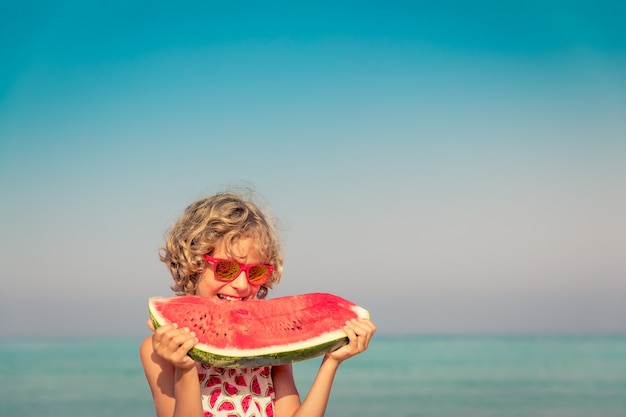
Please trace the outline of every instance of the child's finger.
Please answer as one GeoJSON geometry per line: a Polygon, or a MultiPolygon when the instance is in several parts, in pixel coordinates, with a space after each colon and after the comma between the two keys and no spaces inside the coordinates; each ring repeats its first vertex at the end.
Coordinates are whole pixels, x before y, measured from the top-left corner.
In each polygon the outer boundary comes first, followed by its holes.
{"type": "Polygon", "coordinates": [[[172,338],[168,347],[170,351],[169,356],[171,362],[176,366],[186,368],[194,366],[194,361],[189,357],[187,355],[190,349],[198,343],[198,340],[194,333],[189,331],[188,329],[181,329],[179,334],[172,338]]]}
{"type": "Polygon", "coordinates": [[[187,329],[183,329],[171,339],[169,344],[173,350],[181,349],[179,348],[189,341],[195,341],[195,333],[191,332],[187,329]]]}
{"type": "Polygon", "coordinates": [[[357,351],[361,352],[367,349],[370,340],[376,329],[374,324],[370,320],[364,319],[357,320],[357,318],[346,322],[346,332],[351,344],[358,349],[357,351]]]}
{"type": "Polygon", "coordinates": [[[352,329],[357,335],[362,336],[370,336],[374,333],[376,329],[373,323],[366,319],[352,319],[346,323],[346,326],[352,329]]]}
{"type": "Polygon", "coordinates": [[[198,340],[195,336],[192,337],[184,341],[178,348],[177,353],[180,357],[180,359],[183,359],[187,354],[191,348],[197,344],[198,340]]]}

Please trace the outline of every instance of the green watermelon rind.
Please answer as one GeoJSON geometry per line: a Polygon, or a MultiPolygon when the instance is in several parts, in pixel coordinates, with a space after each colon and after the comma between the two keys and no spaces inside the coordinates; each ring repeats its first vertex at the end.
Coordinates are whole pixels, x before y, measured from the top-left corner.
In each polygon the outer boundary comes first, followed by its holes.
{"type": "MultiPolygon", "coordinates": [[[[248,368],[268,366],[275,366],[302,361],[318,357],[338,349],[343,346],[349,343],[348,337],[343,332],[343,336],[331,339],[325,342],[298,349],[257,355],[235,356],[220,354],[201,349],[196,346],[191,348],[188,354],[195,361],[200,363],[209,364],[216,367],[229,368],[248,368]]],[[[150,319],[155,329],[161,326],[161,325],[149,309],[150,319]]],[[[361,307],[355,306],[361,312],[359,316],[369,318],[369,312],[361,307]]]]}
{"type": "Polygon", "coordinates": [[[347,344],[349,340],[346,336],[345,338],[331,341],[305,349],[262,355],[243,357],[219,355],[204,351],[195,347],[190,350],[189,356],[196,361],[202,363],[208,363],[216,367],[237,368],[246,368],[281,365],[314,358],[335,350],[347,344]]]}

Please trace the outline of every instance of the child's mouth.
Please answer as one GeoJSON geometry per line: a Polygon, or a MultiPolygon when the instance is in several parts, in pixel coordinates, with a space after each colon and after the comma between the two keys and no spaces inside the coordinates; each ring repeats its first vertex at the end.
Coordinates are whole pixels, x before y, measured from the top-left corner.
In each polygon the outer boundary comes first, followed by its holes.
{"type": "Polygon", "coordinates": [[[222,300],[229,301],[242,301],[245,299],[242,297],[235,297],[219,294],[217,294],[217,297],[222,300]]]}

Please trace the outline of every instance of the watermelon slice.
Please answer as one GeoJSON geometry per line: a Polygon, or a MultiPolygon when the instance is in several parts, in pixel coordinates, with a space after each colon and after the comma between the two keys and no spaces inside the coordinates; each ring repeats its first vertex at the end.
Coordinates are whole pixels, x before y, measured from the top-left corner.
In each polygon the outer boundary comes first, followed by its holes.
{"type": "Polygon", "coordinates": [[[168,298],[154,297],[149,299],[150,318],[156,328],[169,323],[175,323],[181,328],[186,327],[195,332],[200,342],[188,353],[195,361],[210,364],[217,367],[246,368],[278,365],[313,358],[334,350],[348,343],[348,338],[342,329],[346,321],[353,318],[369,318],[369,311],[335,295],[323,293],[311,293],[265,300],[231,301],[202,298],[195,296],[181,296],[168,298]]]}

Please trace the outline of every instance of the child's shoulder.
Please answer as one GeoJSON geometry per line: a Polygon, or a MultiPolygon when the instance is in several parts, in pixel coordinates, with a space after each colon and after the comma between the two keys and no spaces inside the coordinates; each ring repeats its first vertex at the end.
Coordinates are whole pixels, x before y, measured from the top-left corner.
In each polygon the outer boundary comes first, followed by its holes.
{"type": "Polygon", "coordinates": [[[153,352],[154,351],[152,341],[152,335],[147,335],[141,342],[139,348],[140,355],[142,359],[145,358],[149,357],[153,352]]]}

